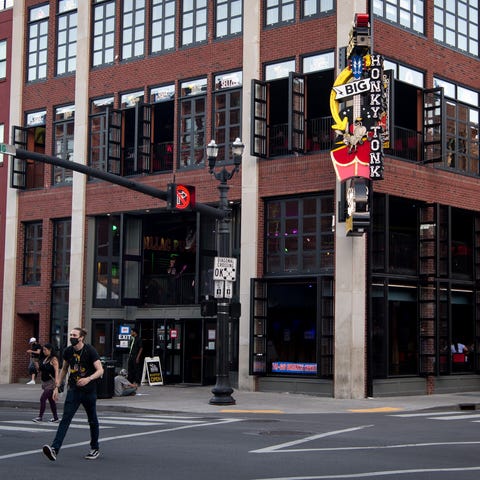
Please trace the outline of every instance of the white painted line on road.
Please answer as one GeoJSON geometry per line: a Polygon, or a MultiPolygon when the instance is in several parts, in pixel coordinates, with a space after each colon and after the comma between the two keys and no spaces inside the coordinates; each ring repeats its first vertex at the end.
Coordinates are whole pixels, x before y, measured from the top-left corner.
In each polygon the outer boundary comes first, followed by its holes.
{"type": "Polygon", "coordinates": [[[468,415],[462,414],[464,415],[445,416],[441,417],[429,417],[429,419],[440,420],[458,420],[473,419],[475,418],[480,419],[480,414],[472,415],[468,415]]]}
{"type": "Polygon", "coordinates": [[[110,420],[120,420],[132,422],[129,424],[137,424],[137,421],[144,421],[151,422],[148,424],[162,423],[160,424],[169,423],[201,423],[205,420],[194,420],[187,418],[181,418],[183,417],[174,418],[157,416],[155,417],[145,416],[141,416],[133,417],[126,418],[125,416],[117,416],[99,417],[99,421],[104,422],[110,420]]]}
{"type": "Polygon", "coordinates": [[[446,412],[436,412],[420,413],[400,414],[396,414],[390,415],[388,416],[399,417],[426,417],[433,416],[437,417],[438,416],[456,415],[460,415],[464,412],[456,411],[450,411],[446,412]]]}
{"type": "MultiPolygon", "coordinates": [[[[243,421],[240,419],[235,419],[232,418],[228,419],[222,419],[218,421],[208,422],[201,424],[185,425],[162,429],[154,430],[146,432],[140,432],[103,438],[100,438],[100,444],[112,441],[138,437],[150,435],[166,433],[200,427],[214,426],[243,421]]],[[[0,456],[0,461],[7,459],[35,454],[42,453],[42,449],[25,451],[13,453],[0,456]]],[[[89,439],[88,441],[80,442],[73,444],[62,445],[62,449],[73,448],[79,446],[83,446],[91,444],[89,439]]]]}
{"type": "MultiPolygon", "coordinates": [[[[369,446],[334,447],[307,448],[289,449],[288,448],[282,449],[282,445],[263,449],[249,452],[252,453],[287,453],[310,452],[326,452],[362,450],[376,450],[389,449],[412,448],[424,447],[441,446],[449,446],[447,447],[455,446],[476,445],[480,445],[480,441],[463,441],[461,442],[438,442],[426,443],[404,444],[369,446]]],[[[309,437],[302,441],[310,441],[313,437],[309,437]]]]}
{"type": "Polygon", "coordinates": [[[51,432],[53,431],[49,428],[44,428],[36,427],[38,428],[30,427],[31,428],[26,427],[10,426],[4,425],[0,425],[0,430],[9,431],[18,431],[35,433],[36,431],[37,433],[44,432],[51,432]]]}
{"type": "Polygon", "coordinates": [[[318,434],[301,439],[289,442],[284,443],[277,445],[256,450],[250,451],[250,453],[272,453],[278,451],[284,452],[289,451],[306,451],[301,449],[288,450],[288,447],[291,447],[297,445],[315,440],[326,437],[345,433],[360,430],[366,428],[372,427],[374,425],[363,425],[365,426],[354,427],[346,429],[328,432],[318,434]]]}
{"type": "MultiPolygon", "coordinates": [[[[58,427],[58,423],[53,423],[48,422],[36,423],[39,427],[35,428],[31,421],[19,420],[18,421],[12,420],[7,421],[2,421],[1,423],[17,424],[24,425],[32,425],[31,428],[34,429],[39,430],[43,427],[50,429],[44,431],[50,431],[58,427]]],[[[75,420],[71,423],[69,428],[80,429],[88,429],[90,428],[88,424],[81,424],[75,423],[75,420]]],[[[105,429],[112,428],[114,427],[103,427],[100,424],[100,429],[105,429]]],[[[2,425],[0,425],[0,429],[3,429],[2,425]]],[[[8,427],[4,429],[9,429],[8,427]]]]}
{"type": "Polygon", "coordinates": [[[134,419],[130,420],[126,419],[120,420],[111,419],[107,419],[101,418],[103,419],[99,419],[99,421],[100,425],[107,424],[119,425],[136,426],[159,426],[164,424],[167,422],[145,421],[139,421],[134,419]]]}
{"type": "Polygon", "coordinates": [[[268,478],[264,477],[260,479],[252,479],[255,480],[317,480],[340,479],[354,479],[375,477],[384,476],[412,474],[427,473],[456,472],[461,472],[476,471],[480,470],[480,466],[474,466],[470,467],[435,468],[401,470],[381,471],[363,472],[359,473],[341,474],[328,475],[310,476],[279,477],[272,477],[268,478]]]}

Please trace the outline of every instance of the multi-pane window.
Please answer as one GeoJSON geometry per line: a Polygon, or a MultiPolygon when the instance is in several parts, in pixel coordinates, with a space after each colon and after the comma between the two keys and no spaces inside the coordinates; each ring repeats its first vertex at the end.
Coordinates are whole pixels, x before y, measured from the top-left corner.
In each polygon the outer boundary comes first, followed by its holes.
{"type": "Polygon", "coordinates": [[[151,52],[155,53],[173,49],[175,46],[175,0],[152,0],[152,23],[151,30],[152,34],[151,45],[151,52]]]}
{"type": "Polygon", "coordinates": [[[47,61],[48,39],[48,30],[49,4],[30,8],[29,14],[28,31],[27,81],[32,81],[46,78],[47,74],[47,61]]]}
{"type": "MultiPolygon", "coordinates": [[[[73,161],[74,137],[74,119],[75,107],[71,104],[70,106],[60,107],[55,109],[54,126],[54,155],[64,160],[73,161]]],[[[53,184],[72,183],[73,171],[57,166],[53,166],[53,184]]]]}
{"type": "Polygon", "coordinates": [[[57,75],[61,75],[67,73],[76,71],[77,37],[77,22],[78,18],[77,11],[77,0],[59,0],[58,7],[58,20],[57,43],[57,75]]]}
{"type": "Polygon", "coordinates": [[[425,0],[403,0],[400,2],[397,0],[373,0],[373,13],[378,16],[398,25],[422,34],[424,33],[424,20],[425,0]]]}
{"type": "Polygon", "coordinates": [[[334,0],[303,0],[302,4],[303,6],[302,16],[305,17],[317,15],[321,13],[331,12],[334,8],[334,0]]]}
{"type": "Polygon", "coordinates": [[[3,10],[7,8],[13,7],[13,1],[15,0],[0,0],[0,10],[3,10]]]}
{"type": "Polygon", "coordinates": [[[93,31],[92,54],[92,65],[96,66],[113,63],[114,59],[115,25],[115,0],[95,0],[95,4],[93,7],[93,31]]]}
{"type": "Polygon", "coordinates": [[[122,19],[123,23],[122,34],[122,58],[123,60],[135,57],[142,56],[144,53],[145,41],[145,15],[146,11],[145,6],[145,0],[124,0],[123,5],[122,19]]]}
{"type": "Polygon", "coordinates": [[[182,45],[189,45],[206,41],[207,37],[207,0],[182,0],[182,45]]]}
{"type": "MultiPolygon", "coordinates": [[[[5,131],[5,126],[4,124],[0,124],[0,143],[3,143],[5,139],[4,137],[5,131]]],[[[4,160],[4,158],[3,154],[0,154],[0,165],[2,165],[4,160]]]]}
{"type": "Polygon", "coordinates": [[[295,14],[295,0],[269,0],[266,4],[265,8],[266,12],[265,19],[266,17],[266,25],[274,25],[279,23],[286,22],[294,20],[295,14]]]}
{"type": "Polygon", "coordinates": [[[71,219],[63,219],[61,220],[55,220],[53,225],[54,227],[54,239],[53,262],[53,267],[52,278],[53,284],[59,285],[60,284],[69,284],[70,266],[71,236],[71,219]]]}
{"type": "Polygon", "coordinates": [[[6,78],[7,58],[7,41],[5,40],[1,40],[0,43],[0,79],[2,79],[6,78]]]}
{"type": "Polygon", "coordinates": [[[213,137],[219,147],[218,159],[227,161],[231,160],[231,145],[237,138],[241,138],[241,98],[242,72],[228,73],[230,74],[216,75],[215,80],[214,109],[214,114],[213,137]]]}
{"type": "Polygon", "coordinates": [[[107,170],[109,154],[109,137],[108,133],[109,127],[109,121],[113,107],[114,100],[112,96],[106,98],[98,99],[91,102],[90,117],[90,127],[89,131],[90,137],[90,156],[89,165],[103,171],[107,170]]]}
{"type": "Polygon", "coordinates": [[[180,156],[181,154],[180,168],[202,164],[204,160],[205,146],[205,115],[207,79],[195,80],[197,81],[183,82],[181,86],[180,117],[180,156]]]}
{"type": "Polygon", "coordinates": [[[333,258],[334,242],[332,230],[332,217],[334,210],[334,201],[332,195],[267,201],[265,208],[266,223],[265,230],[265,274],[290,274],[323,272],[330,271],[333,267],[333,258]]]}
{"type": "Polygon", "coordinates": [[[216,31],[215,35],[217,38],[242,32],[242,18],[243,0],[217,0],[216,5],[216,31]]]}
{"type": "Polygon", "coordinates": [[[478,0],[435,0],[434,5],[434,38],[439,41],[446,44],[475,56],[479,56],[479,5],[478,0]]]}
{"type": "Polygon", "coordinates": [[[24,230],[25,234],[24,243],[24,259],[23,282],[25,284],[32,285],[39,284],[41,279],[41,263],[42,241],[42,222],[33,222],[29,223],[24,223],[24,230]]]}
{"type": "Polygon", "coordinates": [[[480,111],[478,107],[480,98],[478,93],[474,91],[450,82],[434,78],[434,85],[437,87],[443,87],[445,96],[446,126],[446,166],[476,175],[480,175],[479,166],[479,125],[480,111]]]}
{"type": "Polygon", "coordinates": [[[95,270],[94,301],[95,305],[117,305],[119,301],[120,291],[120,226],[121,222],[120,216],[116,215],[100,217],[96,219],[95,258],[96,269],[95,270]]]}

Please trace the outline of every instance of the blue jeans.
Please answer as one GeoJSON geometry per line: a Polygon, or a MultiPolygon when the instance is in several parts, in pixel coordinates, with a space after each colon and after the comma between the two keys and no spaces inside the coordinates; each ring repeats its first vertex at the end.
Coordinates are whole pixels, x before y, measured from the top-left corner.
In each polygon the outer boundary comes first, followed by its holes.
{"type": "Polygon", "coordinates": [[[60,423],[54,440],[51,446],[58,452],[62,445],[71,422],[80,405],[82,405],[86,411],[90,428],[90,445],[91,449],[98,449],[99,445],[98,441],[99,437],[99,424],[96,411],[96,400],[97,398],[96,389],[90,392],[85,392],[77,388],[68,388],[65,401],[62,418],[60,423]]]}

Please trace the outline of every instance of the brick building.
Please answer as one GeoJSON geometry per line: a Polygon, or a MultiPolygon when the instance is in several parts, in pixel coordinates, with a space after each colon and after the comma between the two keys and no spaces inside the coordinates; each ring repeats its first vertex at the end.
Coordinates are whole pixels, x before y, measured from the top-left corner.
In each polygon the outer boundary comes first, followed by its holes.
{"type": "MultiPolygon", "coordinates": [[[[241,169],[228,182],[231,211],[229,252],[238,259],[239,275],[233,286],[234,309],[229,330],[229,361],[233,385],[239,388],[307,392],[338,397],[466,390],[478,385],[480,318],[480,206],[478,139],[479,107],[478,2],[469,0],[451,3],[420,0],[399,5],[387,1],[359,2],[324,0],[178,0],[16,0],[13,12],[13,42],[17,48],[11,75],[11,142],[20,148],[77,162],[166,192],[170,183],[195,185],[197,201],[205,205],[219,205],[218,183],[208,171],[205,147],[214,138],[219,147],[218,166],[232,168],[231,142],[240,137],[245,145],[241,169]],[[352,130],[340,132],[344,140],[353,134],[353,123],[365,121],[365,104],[333,94],[350,60],[354,42],[369,41],[368,49],[383,57],[383,100],[388,117],[383,138],[383,181],[367,181],[369,223],[349,236],[345,226],[352,211],[345,182],[338,181],[331,158],[340,138],[332,127],[336,116],[349,115],[352,130]],[[462,362],[455,362],[450,347],[458,341],[470,346],[462,362]],[[352,37],[352,21],[360,14],[369,13],[369,21],[352,37]]],[[[119,367],[126,365],[128,328],[139,327],[147,356],[160,356],[166,382],[214,384],[218,342],[216,315],[202,315],[201,301],[214,296],[212,268],[219,249],[216,218],[206,209],[172,213],[162,200],[57,166],[18,159],[9,163],[12,187],[7,191],[5,280],[13,289],[3,303],[0,381],[9,382],[22,378],[25,367],[17,356],[25,337],[37,333],[41,341],[65,345],[69,328],[84,324],[96,349],[119,367]]],[[[369,70],[369,54],[360,59],[360,71],[369,70]]],[[[349,154],[358,148],[351,142],[349,154]]]]}

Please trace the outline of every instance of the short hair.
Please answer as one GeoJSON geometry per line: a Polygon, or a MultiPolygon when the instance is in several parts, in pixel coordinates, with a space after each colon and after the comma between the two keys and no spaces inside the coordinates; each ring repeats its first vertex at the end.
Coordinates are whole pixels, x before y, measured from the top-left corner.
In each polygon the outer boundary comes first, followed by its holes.
{"type": "Polygon", "coordinates": [[[138,328],[136,327],[132,327],[131,329],[131,333],[132,332],[138,333],[138,328]]]}

